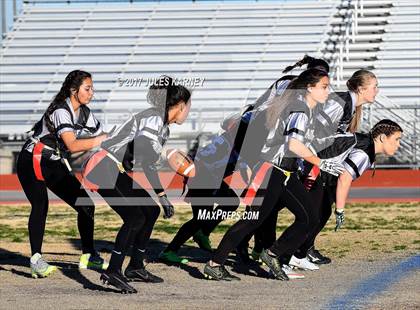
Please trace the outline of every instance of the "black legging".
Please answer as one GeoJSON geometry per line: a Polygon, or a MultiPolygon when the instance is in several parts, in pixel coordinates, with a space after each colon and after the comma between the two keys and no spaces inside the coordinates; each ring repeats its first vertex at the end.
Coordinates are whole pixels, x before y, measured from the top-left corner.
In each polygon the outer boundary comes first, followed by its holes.
{"type": "MultiPolygon", "coordinates": [[[[331,213],[331,205],[329,205],[330,214],[326,214],[326,209],[321,204],[323,200],[325,187],[323,187],[320,179],[317,179],[309,193],[312,205],[319,212],[318,217],[320,220],[320,224],[315,226],[312,231],[308,235],[308,237],[296,253],[290,253],[290,258],[293,254],[299,258],[304,258],[309,248],[313,246],[314,240],[316,236],[328,220],[331,213]],[[322,222],[326,221],[321,228],[320,227],[322,222]]],[[[276,208],[272,212],[272,213],[258,229],[256,229],[254,236],[254,251],[260,252],[264,249],[270,248],[274,243],[276,239],[276,229],[278,212],[285,207],[280,201],[276,208]]],[[[251,235],[242,243],[248,242],[252,235],[251,235]]]]}
{"type": "MultiPolygon", "coordinates": [[[[283,207],[278,208],[274,208],[271,213],[266,219],[263,224],[260,225],[257,229],[246,236],[241,240],[239,247],[244,248],[248,248],[250,239],[254,236],[254,244],[253,251],[260,253],[264,249],[270,248],[276,239],[276,231],[277,225],[278,213],[283,207]]],[[[249,210],[249,205],[246,209],[249,210]]]]}
{"type": "Polygon", "coordinates": [[[59,161],[55,161],[44,158],[41,161],[42,173],[44,177],[45,181],[38,181],[33,168],[32,153],[22,149],[17,161],[17,175],[24,191],[31,205],[31,211],[28,224],[29,236],[32,255],[36,253],[41,253],[43,238],[45,230],[45,226],[48,210],[49,202],[47,189],[49,189],[78,212],[77,223],[81,239],[82,249],[83,253],[94,253],[94,243],[93,239],[94,227],[94,204],[75,176],[71,175],[65,165],[59,161]],[[76,201],[80,198],[84,198],[80,202],[76,201]]]}
{"type": "Polygon", "coordinates": [[[254,239],[255,245],[254,249],[256,252],[260,252],[264,249],[268,249],[273,245],[276,240],[276,232],[278,215],[279,211],[285,206],[278,208],[278,206],[274,208],[269,216],[265,221],[255,232],[254,239]]]}
{"type": "Polygon", "coordinates": [[[278,239],[274,243],[270,248],[270,251],[277,255],[283,264],[287,264],[289,261],[291,256],[306,240],[308,236],[319,224],[319,204],[315,200],[314,202],[295,173],[291,178],[286,188],[286,194],[279,200],[283,205],[294,214],[296,218],[292,225],[288,227],[278,239]]]}
{"type": "MultiPolygon", "coordinates": [[[[305,241],[308,234],[319,222],[318,213],[314,209],[309,196],[295,173],[293,173],[285,186],[283,184],[286,178],[283,172],[273,167],[268,183],[264,199],[261,206],[251,206],[250,211],[259,211],[259,215],[258,220],[240,220],[230,228],[223,238],[213,257],[214,262],[220,264],[224,263],[229,253],[239,244],[243,237],[250,233],[263,224],[268,217],[273,214],[273,211],[279,203],[289,209],[295,216],[295,220],[274,243],[269,249],[274,253],[281,258],[284,255],[295,252],[298,247],[305,241]]],[[[261,189],[257,192],[257,196],[261,196],[260,191],[264,193],[265,189],[261,189]]]]}
{"type": "Polygon", "coordinates": [[[305,242],[301,246],[298,250],[295,255],[296,257],[301,258],[306,257],[307,252],[310,248],[314,246],[315,240],[317,236],[322,230],[324,228],[330,217],[332,212],[332,206],[335,201],[336,189],[336,185],[331,185],[321,186],[320,182],[316,182],[314,186],[309,193],[313,201],[319,203],[319,223],[308,236],[305,242]]]}
{"type": "Polygon", "coordinates": [[[172,241],[168,245],[167,250],[172,251],[178,251],[180,247],[200,229],[202,230],[205,235],[209,235],[224,218],[220,218],[207,220],[199,220],[198,217],[200,210],[204,210],[207,212],[217,212],[217,210],[227,211],[234,211],[238,208],[240,201],[236,193],[224,182],[223,182],[219,190],[211,190],[191,189],[188,194],[189,195],[189,199],[193,213],[193,218],[182,225],[172,241]],[[220,204],[213,211],[214,203],[220,204]],[[203,199],[207,201],[203,204],[203,199]]]}
{"type": "Polygon", "coordinates": [[[133,254],[131,263],[140,263],[135,261],[139,250],[143,252],[146,248],[152,232],[155,223],[160,213],[160,208],[147,192],[126,173],[119,173],[114,162],[105,157],[86,178],[99,186],[98,192],[110,206],[114,210],[119,214],[123,221],[123,224],[118,232],[108,268],[109,271],[114,271],[121,270],[124,259],[131,246],[133,246],[133,254]],[[115,179],[115,184],[110,183],[115,179]]]}
{"type": "Polygon", "coordinates": [[[284,191],[285,187],[278,184],[283,184],[286,177],[282,172],[272,168],[267,173],[264,181],[256,194],[256,199],[266,196],[265,197],[261,205],[254,204],[248,208],[248,212],[258,212],[258,219],[248,220],[240,220],[230,227],[222,239],[213,256],[212,261],[219,264],[223,264],[231,251],[237,247],[244,237],[255,231],[265,220],[271,213],[273,205],[265,202],[272,199],[277,200],[284,191]]]}

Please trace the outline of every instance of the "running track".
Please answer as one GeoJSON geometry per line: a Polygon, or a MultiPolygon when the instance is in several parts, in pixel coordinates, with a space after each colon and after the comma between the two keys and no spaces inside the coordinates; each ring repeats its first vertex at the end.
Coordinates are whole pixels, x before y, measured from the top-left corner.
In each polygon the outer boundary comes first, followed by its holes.
{"type": "MultiPolygon", "coordinates": [[[[411,202],[415,201],[420,202],[420,170],[376,170],[374,177],[370,171],[366,173],[353,183],[350,195],[350,201],[357,202],[411,202]]],[[[26,198],[21,188],[16,175],[0,175],[0,204],[27,203],[26,198]]],[[[160,174],[163,185],[171,189],[175,192],[172,197],[179,197],[182,181],[180,177],[169,172],[165,172],[160,174]]],[[[227,180],[236,188],[243,188],[244,184],[239,176],[235,175],[232,179],[227,180]]],[[[133,176],[144,188],[150,187],[143,174],[140,173],[133,176]]],[[[52,202],[60,202],[55,196],[51,195],[52,202]]]]}

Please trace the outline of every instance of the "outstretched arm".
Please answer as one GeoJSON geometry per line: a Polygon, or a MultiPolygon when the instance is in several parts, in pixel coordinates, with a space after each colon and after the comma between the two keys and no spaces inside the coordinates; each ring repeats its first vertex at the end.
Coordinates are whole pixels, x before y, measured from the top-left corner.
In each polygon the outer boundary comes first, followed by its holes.
{"type": "Polygon", "coordinates": [[[307,147],[300,141],[298,139],[292,138],[289,141],[289,150],[295,154],[297,155],[297,157],[301,158],[317,166],[321,165],[320,164],[320,158],[319,158],[307,147]]]}
{"type": "Polygon", "coordinates": [[[73,131],[67,131],[63,132],[60,136],[67,148],[71,153],[74,153],[82,151],[87,151],[91,149],[100,145],[102,141],[106,139],[107,135],[105,134],[100,135],[93,138],[83,139],[77,139],[73,131]]]}
{"type": "Polygon", "coordinates": [[[351,175],[348,171],[344,171],[338,178],[336,194],[336,209],[341,210],[343,210],[351,187],[352,180],[353,180],[351,175]]]}

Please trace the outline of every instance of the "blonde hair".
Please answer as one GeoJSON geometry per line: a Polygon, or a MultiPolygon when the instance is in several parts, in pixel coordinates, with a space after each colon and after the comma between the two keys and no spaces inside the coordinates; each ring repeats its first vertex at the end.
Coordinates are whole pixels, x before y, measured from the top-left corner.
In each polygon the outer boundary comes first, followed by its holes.
{"type": "MultiPolygon", "coordinates": [[[[359,93],[359,87],[362,87],[368,84],[371,79],[376,79],[376,75],[370,71],[363,69],[354,72],[346,84],[349,91],[351,91],[357,94],[359,93]]],[[[362,115],[362,106],[357,106],[354,114],[351,120],[348,131],[354,133],[359,129],[361,121],[362,115]]]]}

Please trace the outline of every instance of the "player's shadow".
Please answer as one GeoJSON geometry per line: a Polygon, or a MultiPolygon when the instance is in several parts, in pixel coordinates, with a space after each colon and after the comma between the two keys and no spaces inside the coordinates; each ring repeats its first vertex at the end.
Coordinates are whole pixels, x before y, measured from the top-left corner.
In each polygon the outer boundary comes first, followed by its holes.
{"type": "MultiPolygon", "coordinates": [[[[112,242],[104,240],[95,240],[95,248],[98,252],[103,253],[111,253],[112,250],[114,246],[114,242],[112,242]]],[[[67,240],[72,244],[73,249],[81,251],[82,250],[81,245],[80,239],[71,238],[67,240]]]]}
{"type": "MultiPolygon", "coordinates": [[[[23,267],[29,269],[29,258],[19,253],[15,252],[8,251],[8,250],[0,247],[0,270],[10,272],[16,275],[27,278],[32,278],[31,273],[15,269],[16,266],[23,267]],[[11,266],[10,269],[4,267],[11,266]]],[[[84,288],[97,291],[114,292],[120,293],[119,291],[114,289],[109,288],[98,285],[92,282],[82,274],[79,269],[77,264],[72,262],[51,262],[53,265],[58,266],[61,271],[63,275],[81,284],[84,288]]],[[[62,255],[66,253],[57,253],[62,255]]],[[[52,252],[47,254],[53,254],[52,252]]]]}
{"type": "Polygon", "coordinates": [[[230,253],[225,263],[226,266],[230,266],[233,272],[248,276],[263,278],[272,278],[269,272],[265,271],[259,263],[255,261],[250,258],[245,261],[236,253],[230,253]]]}
{"type": "MultiPolygon", "coordinates": [[[[211,257],[211,253],[202,250],[197,247],[192,246],[188,245],[184,245],[179,252],[179,255],[188,259],[189,261],[199,263],[204,263],[208,261],[211,257]]],[[[149,263],[162,263],[159,258],[159,254],[166,248],[168,244],[158,239],[150,239],[147,248],[145,260],[146,260],[146,264],[149,263]]],[[[195,278],[203,279],[204,277],[197,267],[187,265],[177,264],[173,264],[174,267],[178,267],[183,270],[189,273],[189,275],[195,278]]],[[[100,252],[105,253],[110,253],[114,247],[114,243],[112,242],[101,240],[95,240],[95,246],[100,252]]],[[[69,240],[75,250],[76,249],[81,250],[81,244],[79,239],[71,239],[69,240]]],[[[131,251],[128,251],[127,255],[128,259],[131,255],[131,251]]]]}
{"type": "Polygon", "coordinates": [[[21,276],[27,278],[32,278],[30,273],[18,270],[13,267],[16,266],[27,267],[28,265],[29,258],[20,254],[21,253],[11,252],[2,248],[0,248],[0,262],[1,270],[10,272],[19,276],[21,276]],[[5,266],[11,266],[11,268],[6,270],[5,266]]]}
{"type": "MultiPolygon", "coordinates": [[[[150,239],[147,248],[146,254],[145,263],[162,263],[159,259],[159,254],[167,247],[167,243],[161,241],[157,239],[150,239]]],[[[191,262],[203,263],[207,262],[211,258],[211,253],[206,252],[198,248],[186,245],[184,245],[180,251],[179,254],[184,257],[183,252],[188,254],[184,256],[191,262]]],[[[203,279],[204,277],[197,267],[189,266],[190,265],[173,264],[174,267],[178,267],[183,270],[189,273],[189,275],[195,278],[203,279]]],[[[110,253],[114,247],[114,243],[112,242],[101,240],[95,240],[95,246],[100,252],[105,253],[110,253]]],[[[81,244],[79,239],[71,239],[69,240],[75,250],[76,249],[81,250],[81,244]]],[[[128,251],[127,255],[127,259],[129,259],[131,255],[131,251],[128,251]]]]}
{"type": "MultiPolygon", "coordinates": [[[[197,247],[191,246],[185,243],[178,252],[179,256],[183,257],[187,259],[191,262],[200,263],[204,264],[211,259],[211,253],[200,249],[197,247]]],[[[159,254],[167,247],[167,243],[157,239],[151,239],[147,251],[147,261],[154,263],[163,263],[159,258],[159,254]]],[[[171,266],[177,267],[182,270],[186,271],[191,277],[199,279],[204,279],[204,276],[198,268],[190,265],[178,264],[171,264],[171,266]]]]}
{"type": "MultiPolygon", "coordinates": [[[[226,264],[233,267],[232,270],[237,273],[256,277],[267,278],[271,278],[270,274],[266,271],[257,263],[244,264],[237,258],[236,254],[231,254],[226,262],[226,264]]],[[[186,258],[191,262],[204,264],[212,258],[212,253],[203,250],[195,246],[184,244],[178,252],[179,256],[186,258]]],[[[156,239],[151,239],[149,245],[147,252],[148,254],[148,261],[160,263],[159,254],[167,247],[167,243],[161,241],[156,239]]],[[[172,264],[171,266],[177,267],[187,272],[191,277],[199,279],[205,279],[203,273],[196,267],[180,264],[172,264]]]]}
{"type": "MultiPolygon", "coordinates": [[[[78,264],[73,263],[59,262],[55,262],[54,264],[59,267],[62,273],[67,277],[81,284],[84,289],[88,289],[93,291],[97,291],[110,292],[120,293],[120,291],[112,288],[105,287],[101,285],[96,284],[91,281],[81,273],[78,267],[78,264]]],[[[98,282],[99,280],[99,274],[102,272],[97,271],[93,271],[98,274],[98,282]]]]}
{"type": "Polygon", "coordinates": [[[232,271],[236,273],[248,276],[256,277],[261,278],[272,278],[272,277],[269,272],[268,272],[261,267],[257,262],[252,262],[252,261],[245,263],[237,259],[233,260],[229,258],[226,262],[226,265],[228,265],[232,267],[232,271]]]}
{"type": "MultiPolygon", "coordinates": [[[[63,274],[79,283],[86,289],[98,291],[114,292],[121,293],[118,290],[98,285],[92,282],[80,273],[78,266],[74,264],[73,268],[62,269],[63,274]]],[[[113,250],[114,243],[109,241],[103,240],[95,240],[95,248],[98,252],[103,253],[109,253],[113,250]]],[[[68,240],[71,244],[74,249],[81,251],[81,244],[80,239],[75,239],[73,238],[68,240]]],[[[101,274],[101,271],[91,270],[94,272],[101,274]]]]}

